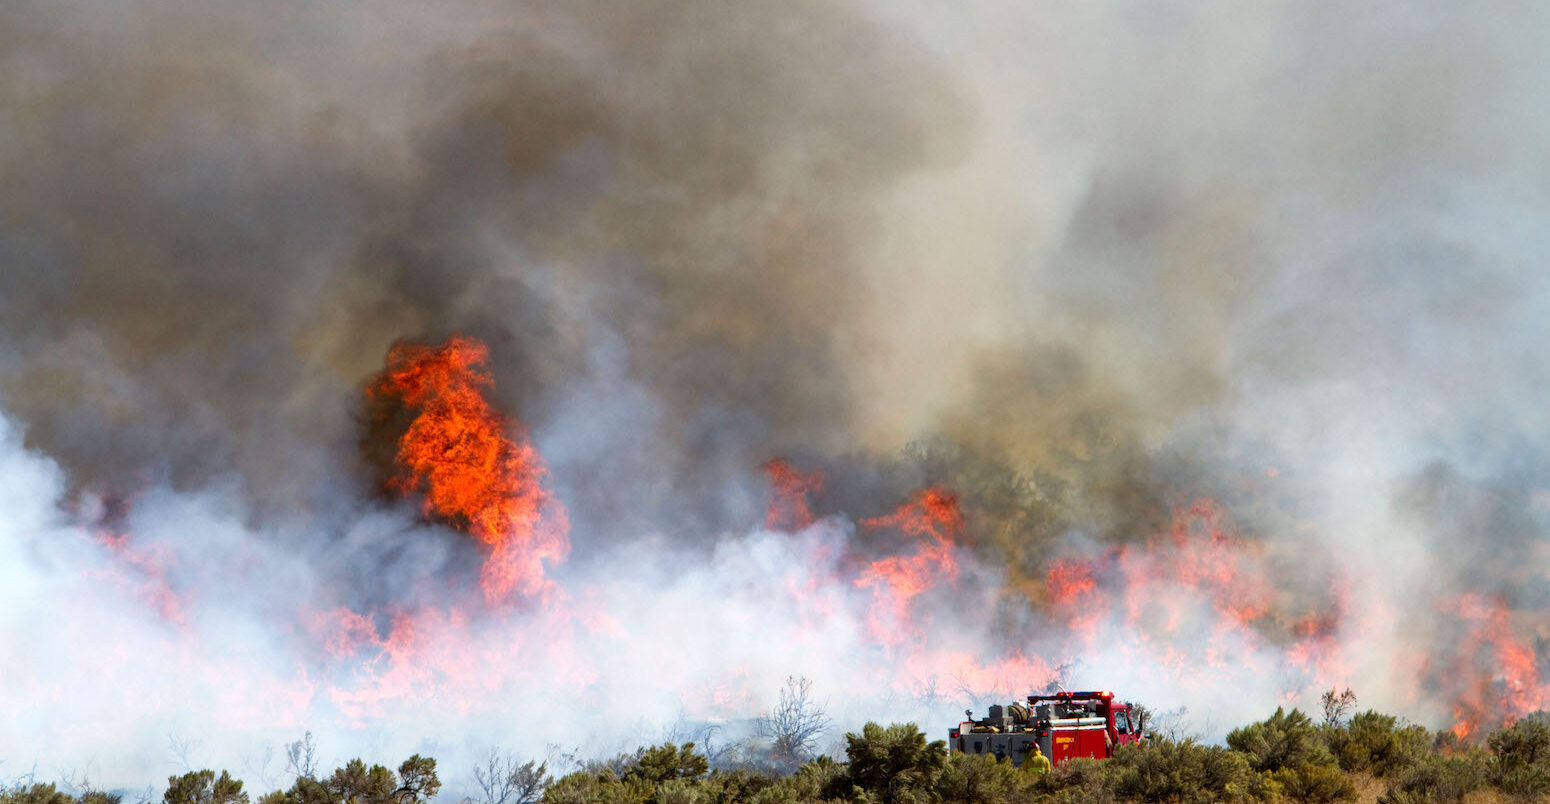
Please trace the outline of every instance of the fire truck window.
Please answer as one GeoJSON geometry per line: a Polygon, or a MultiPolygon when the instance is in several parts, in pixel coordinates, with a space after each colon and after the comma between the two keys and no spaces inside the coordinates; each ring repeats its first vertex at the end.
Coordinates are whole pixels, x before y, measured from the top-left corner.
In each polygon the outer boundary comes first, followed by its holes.
{"type": "Polygon", "coordinates": [[[1127,713],[1123,711],[1115,712],[1115,719],[1116,729],[1119,734],[1129,734],[1129,726],[1127,713]]]}

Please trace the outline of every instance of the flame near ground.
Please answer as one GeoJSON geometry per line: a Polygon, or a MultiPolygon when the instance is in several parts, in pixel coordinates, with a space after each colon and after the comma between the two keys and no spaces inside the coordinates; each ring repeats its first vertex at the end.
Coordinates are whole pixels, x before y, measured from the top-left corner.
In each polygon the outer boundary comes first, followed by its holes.
{"type": "Polygon", "coordinates": [[[1114,689],[1208,737],[1347,685],[1368,705],[1470,738],[1547,705],[1550,664],[1550,429],[1546,425],[1545,143],[1543,19],[1488,18],[1448,5],[1375,11],[1295,4],[1214,13],[1098,5],[769,2],[338,4],[270,12],[157,0],[78,6],[18,1],[0,14],[0,386],[0,776],[77,777],[112,785],[152,783],[187,764],[229,767],[258,790],[282,783],[278,745],[314,731],[328,761],[433,754],[455,775],[495,744],[531,757],[607,753],[720,724],[725,738],[771,704],[787,676],[807,676],[839,724],[912,719],[939,735],[963,710],[1058,683],[1114,689]]]}
{"type": "MultiPolygon", "coordinates": [[[[1176,510],[1171,526],[1136,543],[1050,562],[1039,602],[1020,596],[963,545],[965,519],[951,490],[923,488],[890,513],[855,521],[812,512],[823,479],[777,459],[764,465],[769,497],[764,524],[700,557],[632,545],[615,556],[620,572],[566,577],[567,514],[543,486],[546,470],[517,425],[489,408],[486,346],[461,335],[440,346],[397,345],[367,393],[409,411],[388,488],[422,504],[422,514],[477,543],[482,558],[477,571],[429,571],[416,582],[446,587],[401,595],[396,605],[359,609],[332,603],[325,576],[300,600],[271,601],[278,617],[258,624],[245,618],[285,558],[255,554],[245,534],[213,549],[248,572],[208,582],[202,568],[184,566],[177,546],[189,526],[236,528],[219,513],[176,497],[141,500],[114,514],[120,533],[74,527],[35,501],[61,495],[58,470],[45,458],[18,451],[13,430],[5,442],[13,511],[35,510],[9,538],[11,566],[42,559],[57,570],[12,586],[12,605],[106,595],[117,611],[65,612],[61,625],[92,629],[99,662],[87,674],[125,696],[84,733],[53,732],[47,724],[71,707],[76,689],[32,672],[37,655],[13,653],[6,709],[17,722],[37,724],[41,758],[61,738],[114,744],[114,734],[165,727],[170,741],[129,755],[95,756],[67,774],[112,778],[169,751],[199,750],[204,734],[247,736],[240,760],[252,776],[276,775],[275,742],[305,729],[378,750],[478,751],[477,743],[516,746],[529,752],[622,748],[666,734],[706,736],[705,724],[735,724],[762,710],[784,674],[807,674],[829,692],[832,710],[846,717],[895,717],[947,722],[960,706],[1012,698],[1056,685],[1114,686],[1156,706],[1200,704],[1227,726],[1269,704],[1301,704],[1359,678],[1349,646],[1394,625],[1393,617],[1337,573],[1319,607],[1291,617],[1265,545],[1235,533],[1230,513],[1206,499],[1176,510]],[[1011,640],[976,612],[1010,604],[1036,613],[1011,640]],[[183,523],[172,533],[137,530],[140,521],[183,523]],[[889,547],[873,557],[858,535],[868,531],[889,547]],[[588,723],[575,707],[619,715],[588,723]],[[523,732],[542,722],[565,724],[560,731],[523,732]],[[198,716],[174,703],[199,700],[198,716]],[[475,737],[456,733],[478,723],[475,737]]],[[[1458,601],[1454,623],[1467,634],[1467,650],[1456,656],[1401,656],[1409,690],[1440,683],[1460,737],[1542,708],[1550,692],[1500,600],[1473,594],[1458,601]]],[[[52,632],[32,644],[59,647],[52,632]]]]}

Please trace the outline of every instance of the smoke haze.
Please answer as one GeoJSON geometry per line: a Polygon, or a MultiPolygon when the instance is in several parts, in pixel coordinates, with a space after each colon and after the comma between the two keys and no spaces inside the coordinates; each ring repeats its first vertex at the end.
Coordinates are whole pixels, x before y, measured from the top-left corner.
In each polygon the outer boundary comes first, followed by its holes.
{"type": "Polygon", "coordinates": [[[434,753],[450,783],[487,747],[601,754],[758,715],[790,674],[811,678],[842,726],[913,718],[935,736],[963,709],[1062,683],[1111,689],[1161,711],[1185,706],[1206,737],[1347,684],[1369,705],[1465,735],[1550,705],[1550,462],[1546,195],[1550,140],[1542,11],[1525,5],[1495,16],[1448,3],[1280,3],[1208,12],[1117,4],[737,2],[266,3],[261,6],[120,0],[82,5],[16,1],[0,7],[0,652],[0,775],[85,773],[112,786],[152,784],[184,763],[229,767],[256,789],[288,784],[273,748],[313,730],[330,762],[434,753]],[[544,483],[569,514],[570,557],[546,566],[557,596],[487,607],[476,599],[482,547],[387,485],[404,421],[376,418],[365,396],[395,342],[438,343],[461,332],[489,344],[493,401],[545,460],[544,483]],[[927,487],[953,493],[963,522],[890,518],[927,487]],[[783,498],[766,462],[777,457],[815,480],[783,498]]]}

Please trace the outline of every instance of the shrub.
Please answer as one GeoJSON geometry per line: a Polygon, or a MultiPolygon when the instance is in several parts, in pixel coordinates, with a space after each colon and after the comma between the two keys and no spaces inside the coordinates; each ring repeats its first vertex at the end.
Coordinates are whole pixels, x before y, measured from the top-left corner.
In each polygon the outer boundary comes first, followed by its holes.
{"type": "Polygon", "coordinates": [[[1000,760],[985,754],[955,754],[950,756],[935,788],[943,800],[963,804],[993,804],[1007,800],[1026,784],[1034,782],[1009,760],[1000,760]]]}
{"type": "Polygon", "coordinates": [[[232,778],[224,769],[218,779],[212,770],[202,770],[168,778],[168,787],[163,797],[164,804],[248,804],[248,795],[242,791],[243,782],[232,778]]]}
{"type": "Polygon", "coordinates": [[[1356,794],[1353,782],[1333,763],[1323,764],[1308,764],[1280,769],[1271,774],[1271,778],[1278,784],[1286,797],[1299,801],[1314,802],[1331,802],[1353,799],[1356,794]]]}
{"type": "Polygon", "coordinates": [[[806,801],[841,797],[849,792],[848,769],[828,756],[821,756],[802,764],[796,773],[782,780],[779,784],[792,790],[799,800],[806,801]]]}
{"type": "Polygon", "coordinates": [[[1271,774],[1263,773],[1256,773],[1250,781],[1249,790],[1249,798],[1256,801],[1275,802],[1280,801],[1285,798],[1284,786],[1271,774]]]}
{"type": "Polygon", "coordinates": [[[1396,783],[1379,799],[1381,804],[1419,804],[1423,802],[1438,802],[1445,804],[1460,802],[1468,793],[1489,785],[1491,778],[1490,759],[1482,752],[1474,750],[1449,756],[1429,755],[1398,775],[1396,783]]]}
{"type": "Polygon", "coordinates": [[[54,784],[34,784],[23,786],[19,785],[11,790],[0,790],[0,804],[72,804],[73,800],[69,795],[57,790],[54,784]]]}
{"type": "Polygon", "coordinates": [[[1253,770],[1272,772],[1285,768],[1295,768],[1310,764],[1331,764],[1334,759],[1308,716],[1295,709],[1288,713],[1279,707],[1270,719],[1231,731],[1226,740],[1230,748],[1246,754],[1253,770]]]}
{"type": "Polygon", "coordinates": [[[760,792],[776,784],[776,778],[743,768],[729,771],[716,771],[700,783],[711,801],[717,804],[728,804],[750,801],[760,792]]]}
{"type": "Polygon", "coordinates": [[[604,804],[612,801],[627,804],[712,804],[726,787],[724,777],[714,781],[703,779],[709,768],[708,758],[695,751],[693,742],[679,745],[668,743],[636,751],[634,755],[622,755],[611,762],[599,764],[565,776],[547,787],[541,800],[545,804],[604,804]]]}
{"type": "Polygon", "coordinates": [[[654,786],[672,779],[694,779],[705,775],[709,769],[708,758],[696,752],[694,743],[690,742],[679,746],[669,743],[647,749],[641,753],[633,766],[626,768],[622,776],[624,781],[638,780],[654,786]]]}
{"type": "Polygon", "coordinates": [[[866,723],[861,734],[846,734],[849,768],[847,777],[852,786],[873,796],[884,804],[894,804],[924,800],[929,794],[944,766],[947,757],[945,741],[928,741],[915,724],[895,724],[885,728],[875,723],[866,723]]]}
{"type": "Polygon", "coordinates": [[[1401,726],[1396,718],[1370,710],[1353,716],[1348,727],[1325,729],[1325,740],[1343,770],[1355,772],[1370,772],[1381,777],[1392,777],[1419,762],[1425,755],[1432,736],[1421,726],[1401,726]]]}
{"type": "Polygon", "coordinates": [[[1508,727],[1496,731],[1488,737],[1487,743],[1495,757],[1495,782],[1504,792],[1523,798],[1535,798],[1550,793],[1550,728],[1540,718],[1525,718],[1508,727]]]}
{"type": "Polygon", "coordinates": [[[658,786],[650,799],[655,804],[710,804],[711,800],[705,785],[697,781],[682,779],[670,779],[658,786]]]}
{"type": "Polygon", "coordinates": [[[804,799],[792,788],[781,784],[777,784],[759,791],[746,801],[750,804],[799,804],[805,800],[817,800],[815,796],[804,799]]]}
{"type": "Polygon", "coordinates": [[[1153,802],[1173,801],[1186,802],[1203,802],[1237,800],[1248,796],[1255,777],[1244,755],[1221,747],[1201,745],[1191,738],[1180,741],[1158,740],[1145,750],[1134,746],[1121,747],[1110,762],[1114,766],[1109,771],[1113,791],[1122,798],[1153,802]]]}
{"type": "Polygon", "coordinates": [[[755,724],[758,734],[770,742],[770,760],[775,768],[788,773],[815,752],[819,740],[832,724],[823,706],[812,698],[811,689],[812,683],[807,677],[787,677],[785,685],[780,691],[777,706],[760,716],[755,724]]]}
{"type": "Polygon", "coordinates": [[[1550,726],[1537,720],[1525,719],[1493,733],[1487,738],[1487,744],[1495,755],[1499,766],[1504,772],[1533,766],[1543,762],[1550,762],[1550,726]]]}
{"type": "Polygon", "coordinates": [[[639,781],[626,782],[618,778],[611,770],[593,771],[582,770],[562,777],[547,788],[541,800],[544,804],[645,804],[652,790],[639,781]]]}
{"type": "Polygon", "coordinates": [[[337,800],[326,784],[310,777],[299,776],[288,791],[275,791],[260,797],[259,804],[334,804],[337,800]]]}
{"type": "Polygon", "coordinates": [[[1504,792],[1523,799],[1536,800],[1541,799],[1550,793],[1550,768],[1541,765],[1516,768],[1502,773],[1496,778],[1497,786],[1504,792]]]}
{"type": "Polygon", "coordinates": [[[1046,793],[1052,801],[1061,804],[1076,804],[1080,802],[1092,802],[1096,804],[1107,804],[1116,800],[1113,784],[1113,772],[1118,766],[1111,760],[1100,760],[1081,758],[1067,760],[1054,767],[1053,771],[1035,782],[1032,791],[1046,793]]]}

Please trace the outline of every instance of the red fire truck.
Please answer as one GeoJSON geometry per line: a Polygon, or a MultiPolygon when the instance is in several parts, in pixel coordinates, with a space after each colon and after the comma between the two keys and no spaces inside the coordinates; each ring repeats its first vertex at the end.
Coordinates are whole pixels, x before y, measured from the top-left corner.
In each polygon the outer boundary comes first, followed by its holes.
{"type": "Polygon", "coordinates": [[[975,720],[972,711],[966,711],[967,720],[949,731],[950,751],[972,754],[991,754],[999,758],[1008,757],[1020,766],[1037,742],[1044,755],[1057,765],[1066,760],[1079,757],[1107,758],[1112,756],[1116,746],[1140,742],[1143,728],[1134,703],[1115,701],[1110,691],[1090,691],[1028,696],[1026,705],[990,705],[987,717],[975,720]]]}

